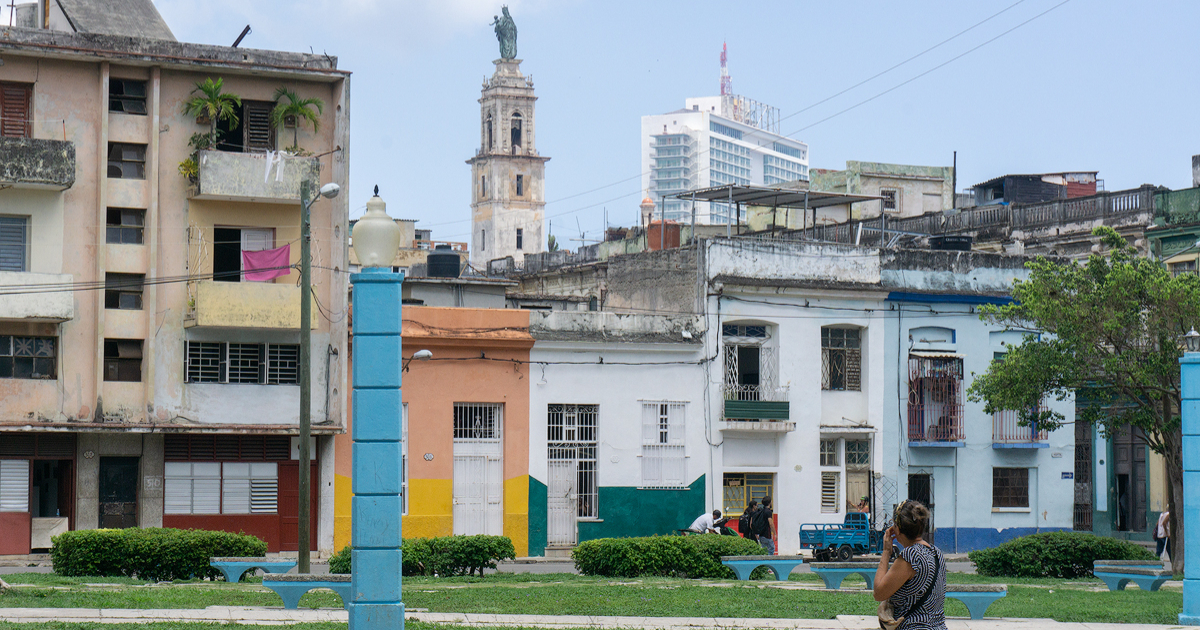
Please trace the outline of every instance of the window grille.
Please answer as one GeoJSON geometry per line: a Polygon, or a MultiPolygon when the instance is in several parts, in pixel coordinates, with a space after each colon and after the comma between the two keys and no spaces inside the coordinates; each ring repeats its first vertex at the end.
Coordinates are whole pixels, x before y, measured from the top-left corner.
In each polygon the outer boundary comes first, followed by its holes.
{"type": "Polygon", "coordinates": [[[32,337],[0,335],[0,378],[41,379],[55,379],[57,371],[57,339],[52,337],[32,337]]]}
{"type": "Polygon", "coordinates": [[[494,440],[499,439],[500,404],[454,403],[454,430],[453,439],[458,440],[494,440]]]}
{"type": "Polygon", "coordinates": [[[839,512],[840,502],[840,485],[839,481],[840,473],[836,472],[823,472],[821,476],[821,513],[835,513],[839,512]]]}
{"type": "Polygon", "coordinates": [[[843,328],[823,327],[821,331],[822,345],[822,390],[838,390],[861,391],[861,330],[856,328],[843,328]]]}
{"type": "Polygon", "coordinates": [[[262,344],[229,343],[227,354],[227,382],[232,383],[257,384],[261,379],[261,358],[262,344]]]}
{"type": "Polygon", "coordinates": [[[753,500],[760,503],[763,498],[774,495],[773,486],[773,475],[760,473],[725,473],[723,477],[722,500],[724,515],[729,516],[740,516],[744,511],[749,501],[753,500]]]}
{"type": "Polygon", "coordinates": [[[845,456],[846,466],[848,470],[858,470],[867,469],[870,464],[870,440],[847,440],[845,443],[845,456]]]}
{"type": "Polygon", "coordinates": [[[960,357],[933,357],[911,355],[910,359],[908,420],[910,441],[963,441],[962,419],[963,415],[962,385],[963,375],[963,365],[960,357]]]}
{"type": "Polygon", "coordinates": [[[684,430],[685,422],[686,403],[665,402],[643,402],[642,409],[643,426],[642,469],[642,487],[653,488],[657,487],[672,488],[684,487],[686,483],[686,459],[684,430]]]}
{"type": "MultiPolygon", "coordinates": [[[[787,400],[786,388],[778,387],[778,357],[777,348],[756,343],[730,343],[727,336],[724,352],[725,373],[724,384],[724,395],[726,400],[778,401],[787,400]]],[[[732,339],[746,339],[746,337],[736,337],[732,339]]]]}
{"type": "Polygon", "coordinates": [[[1074,508],[1073,529],[1077,531],[1089,531],[1093,530],[1092,493],[1092,465],[1093,441],[1091,424],[1083,422],[1077,422],[1075,426],[1074,497],[1074,508]]]}
{"type": "Polygon", "coordinates": [[[299,362],[299,346],[292,344],[285,345],[272,344],[268,345],[268,362],[267,384],[299,384],[298,366],[299,362]]]}
{"type": "Polygon", "coordinates": [[[187,341],[187,381],[194,383],[218,383],[224,381],[224,374],[225,360],[224,356],[225,344],[217,342],[207,342],[187,341]]]}
{"type": "Polygon", "coordinates": [[[894,189],[880,189],[880,195],[882,198],[882,206],[884,211],[889,211],[894,212],[899,210],[899,200],[898,191],[894,189]]]}
{"type": "Polygon", "coordinates": [[[581,518],[598,518],[597,433],[598,405],[550,404],[547,409],[548,443],[548,457],[550,461],[573,462],[576,473],[576,517],[581,518]]]}
{"type": "Polygon", "coordinates": [[[993,468],[993,507],[998,508],[1010,507],[1015,508],[1029,508],[1029,470],[1025,468],[993,468]]]}
{"type": "Polygon", "coordinates": [[[820,466],[839,466],[837,447],[837,440],[820,440],[820,466]]]}

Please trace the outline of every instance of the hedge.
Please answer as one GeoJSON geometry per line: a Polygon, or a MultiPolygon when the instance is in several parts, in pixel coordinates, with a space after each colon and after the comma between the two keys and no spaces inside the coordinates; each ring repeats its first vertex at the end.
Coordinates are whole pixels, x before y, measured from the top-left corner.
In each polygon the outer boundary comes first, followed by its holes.
{"type": "MultiPolygon", "coordinates": [[[[406,539],[402,541],[402,576],[433,575],[441,576],[482,574],[485,568],[496,568],[496,561],[515,558],[515,548],[510,538],[503,536],[477,535],[460,535],[446,537],[406,539]]],[[[335,556],[330,559],[330,573],[350,573],[352,568],[351,547],[347,545],[335,556]]]]}
{"type": "MultiPolygon", "coordinates": [[[[664,536],[596,539],[580,543],[571,553],[576,567],[582,574],[609,577],[671,576],[687,578],[703,578],[736,579],[732,569],[721,564],[720,557],[734,555],[763,555],[763,550],[758,543],[739,537],[711,535],[691,535],[687,536],[664,536]]],[[[759,568],[752,577],[765,576],[765,569],[759,568]]]]}
{"type": "Polygon", "coordinates": [[[51,555],[54,572],[63,576],[124,576],[153,581],[219,577],[221,573],[209,565],[209,557],[263,557],[267,551],[266,542],[254,536],[215,531],[156,528],[129,528],[68,531],[53,537],[51,555]]]}
{"type": "Polygon", "coordinates": [[[1071,578],[1091,576],[1094,560],[1153,560],[1157,557],[1144,548],[1125,541],[1079,532],[1047,532],[1016,538],[993,548],[968,552],[968,557],[975,563],[977,571],[982,575],[1001,577],[1040,577],[1071,578]]]}

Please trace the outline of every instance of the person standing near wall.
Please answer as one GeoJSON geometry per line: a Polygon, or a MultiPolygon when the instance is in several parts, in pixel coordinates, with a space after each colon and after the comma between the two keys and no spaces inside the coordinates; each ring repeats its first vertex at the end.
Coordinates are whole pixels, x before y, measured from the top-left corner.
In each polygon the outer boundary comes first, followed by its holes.
{"type": "Polygon", "coordinates": [[[775,546],[774,537],[772,501],[771,497],[768,496],[763,498],[761,506],[755,513],[753,520],[754,526],[754,532],[760,545],[765,549],[768,555],[775,555],[775,546]]]}

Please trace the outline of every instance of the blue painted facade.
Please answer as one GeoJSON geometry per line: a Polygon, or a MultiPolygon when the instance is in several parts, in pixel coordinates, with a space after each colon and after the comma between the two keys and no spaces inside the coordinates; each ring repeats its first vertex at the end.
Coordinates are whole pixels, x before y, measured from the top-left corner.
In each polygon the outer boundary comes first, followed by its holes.
{"type": "Polygon", "coordinates": [[[1193,560],[1200,557],[1200,353],[1189,353],[1181,357],[1182,420],[1183,480],[1184,558],[1191,557],[1193,561],[1185,563],[1183,591],[1183,609],[1179,616],[1179,623],[1187,625],[1200,625],[1200,563],[1193,560]]]}
{"type": "MultiPolygon", "coordinates": [[[[928,499],[932,505],[935,545],[948,552],[963,552],[990,547],[1030,533],[1072,530],[1074,491],[1074,433],[1071,424],[1040,438],[1032,430],[1011,426],[983,411],[983,404],[967,401],[966,392],[976,374],[981,374],[1012,345],[1020,345],[1026,333],[1002,329],[980,320],[978,305],[1006,303],[1006,299],[986,295],[904,292],[891,292],[887,298],[885,362],[892,377],[885,385],[883,435],[883,477],[896,488],[894,498],[879,497],[881,509],[905,499],[928,499]],[[928,394],[910,394],[909,383],[914,359],[962,363],[962,380],[940,395],[948,400],[959,398],[963,404],[953,431],[931,432],[928,425],[952,415],[937,404],[939,418],[927,417],[928,394]],[[1027,476],[1025,505],[1009,505],[1020,501],[1004,500],[1004,491],[993,487],[1010,483],[1009,475],[1027,476]],[[918,398],[910,410],[910,395],[918,398]],[[1028,440],[1018,439],[1027,430],[1028,440]]],[[[1074,416],[1074,400],[1047,400],[1045,404],[1071,420],[1074,416]]],[[[919,285],[921,271],[908,271],[908,281],[919,285]]]]}

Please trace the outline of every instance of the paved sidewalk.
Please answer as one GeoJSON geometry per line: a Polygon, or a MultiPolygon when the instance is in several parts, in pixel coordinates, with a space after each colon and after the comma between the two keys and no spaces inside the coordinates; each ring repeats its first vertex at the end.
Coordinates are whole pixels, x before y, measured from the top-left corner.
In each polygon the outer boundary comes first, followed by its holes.
{"type": "MultiPolygon", "coordinates": [[[[878,630],[876,617],[864,616],[840,616],[835,619],[775,619],[588,616],[512,615],[412,612],[406,613],[406,620],[475,627],[511,627],[518,626],[570,630],[590,628],[605,630],[645,629],[680,630],[745,630],[762,628],[772,630],[878,630]]],[[[235,622],[250,625],[279,625],[309,622],[327,622],[348,623],[345,609],[335,608],[289,610],[272,607],[237,607],[213,606],[203,609],[148,609],[8,608],[0,609],[0,614],[6,622],[31,623],[56,621],[82,623],[147,623],[177,621],[230,623],[235,622]]],[[[1164,630],[1181,626],[1140,624],[1060,623],[1050,619],[1010,619],[990,618],[982,620],[952,618],[947,620],[948,630],[1164,630]]]]}

